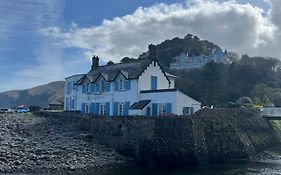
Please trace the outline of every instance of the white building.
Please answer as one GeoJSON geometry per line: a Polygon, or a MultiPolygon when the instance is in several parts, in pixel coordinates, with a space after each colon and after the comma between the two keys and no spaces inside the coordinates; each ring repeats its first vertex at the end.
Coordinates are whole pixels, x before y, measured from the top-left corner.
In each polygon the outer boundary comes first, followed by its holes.
{"type": "Polygon", "coordinates": [[[101,66],[99,66],[99,58],[94,56],[91,70],[87,74],[81,75],[76,75],[66,78],[65,87],[65,100],[64,111],[78,111],[95,115],[115,116],[136,115],[157,116],[162,115],[166,116],[171,115],[188,115],[195,112],[201,108],[201,103],[191,98],[179,91],[175,89],[175,82],[176,76],[166,73],[157,60],[145,60],[132,63],[124,63],[101,66]]]}

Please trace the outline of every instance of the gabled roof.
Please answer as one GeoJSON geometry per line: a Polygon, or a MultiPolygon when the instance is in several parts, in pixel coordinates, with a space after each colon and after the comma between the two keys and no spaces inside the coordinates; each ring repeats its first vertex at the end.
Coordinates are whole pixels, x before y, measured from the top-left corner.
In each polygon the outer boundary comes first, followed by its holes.
{"type": "Polygon", "coordinates": [[[164,75],[167,79],[170,83],[170,81],[164,70],[156,59],[150,60],[146,59],[144,60],[140,60],[135,62],[129,63],[123,63],[108,65],[100,66],[96,68],[92,69],[79,80],[76,84],[81,84],[86,78],[91,82],[93,83],[97,81],[100,76],[102,76],[106,82],[114,81],[119,74],[122,74],[125,78],[126,79],[137,79],[153,61],[156,61],[160,67],[164,75]]]}
{"type": "Polygon", "coordinates": [[[145,106],[151,102],[151,100],[143,100],[136,102],[132,105],[131,105],[129,109],[135,109],[142,110],[145,106]]]}

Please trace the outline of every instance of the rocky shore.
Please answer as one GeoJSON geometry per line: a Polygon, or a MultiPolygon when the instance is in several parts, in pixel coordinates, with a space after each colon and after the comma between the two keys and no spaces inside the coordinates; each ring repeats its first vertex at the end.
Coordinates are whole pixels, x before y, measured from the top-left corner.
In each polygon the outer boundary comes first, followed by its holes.
{"type": "Polygon", "coordinates": [[[0,173],[14,173],[18,172],[23,173],[63,173],[75,171],[86,171],[100,168],[104,168],[120,166],[126,164],[128,160],[111,149],[102,146],[95,143],[93,139],[88,137],[78,131],[74,131],[61,120],[53,118],[37,117],[30,114],[0,114],[0,173]]]}

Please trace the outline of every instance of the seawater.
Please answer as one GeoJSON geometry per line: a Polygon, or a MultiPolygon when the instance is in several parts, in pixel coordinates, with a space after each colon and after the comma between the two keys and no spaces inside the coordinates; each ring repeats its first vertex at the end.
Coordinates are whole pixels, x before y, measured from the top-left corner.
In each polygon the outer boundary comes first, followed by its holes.
{"type": "Polygon", "coordinates": [[[134,166],[123,168],[117,168],[105,170],[101,170],[93,172],[74,174],[77,175],[281,175],[281,160],[276,161],[256,162],[245,161],[241,161],[225,163],[208,166],[194,167],[175,167],[171,168],[163,167],[139,166],[134,166]]]}

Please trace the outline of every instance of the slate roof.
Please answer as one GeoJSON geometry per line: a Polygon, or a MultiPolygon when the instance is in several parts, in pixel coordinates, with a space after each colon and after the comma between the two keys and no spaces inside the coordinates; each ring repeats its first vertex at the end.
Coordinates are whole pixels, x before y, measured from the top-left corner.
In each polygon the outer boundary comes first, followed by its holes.
{"type": "Polygon", "coordinates": [[[143,100],[136,102],[132,105],[131,105],[130,109],[138,109],[142,110],[147,104],[151,102],[151,100],[143,100]]]}
{"type": "MultiPolygon", "coordinates": [[[[114,81],[115,79],[120,73],[123,74],[126,79],[137,79],[147,67],[153,60],[140,60],[142,61],[138,61],[130,63],[123,63],[108,65],[100,66],[96,68],[92,69],[79,80],[76,84],[80,84],[87,78],[90,82],[94,83],[101,75],[107,82],[114,81]]],[[[161,66],[160,66],[162,70],[168,81],[170,81],[168,77],[161,66]]],[[[158,61],[154,60],[157,61],[159,65],[160,65],[158,61]]]]}

